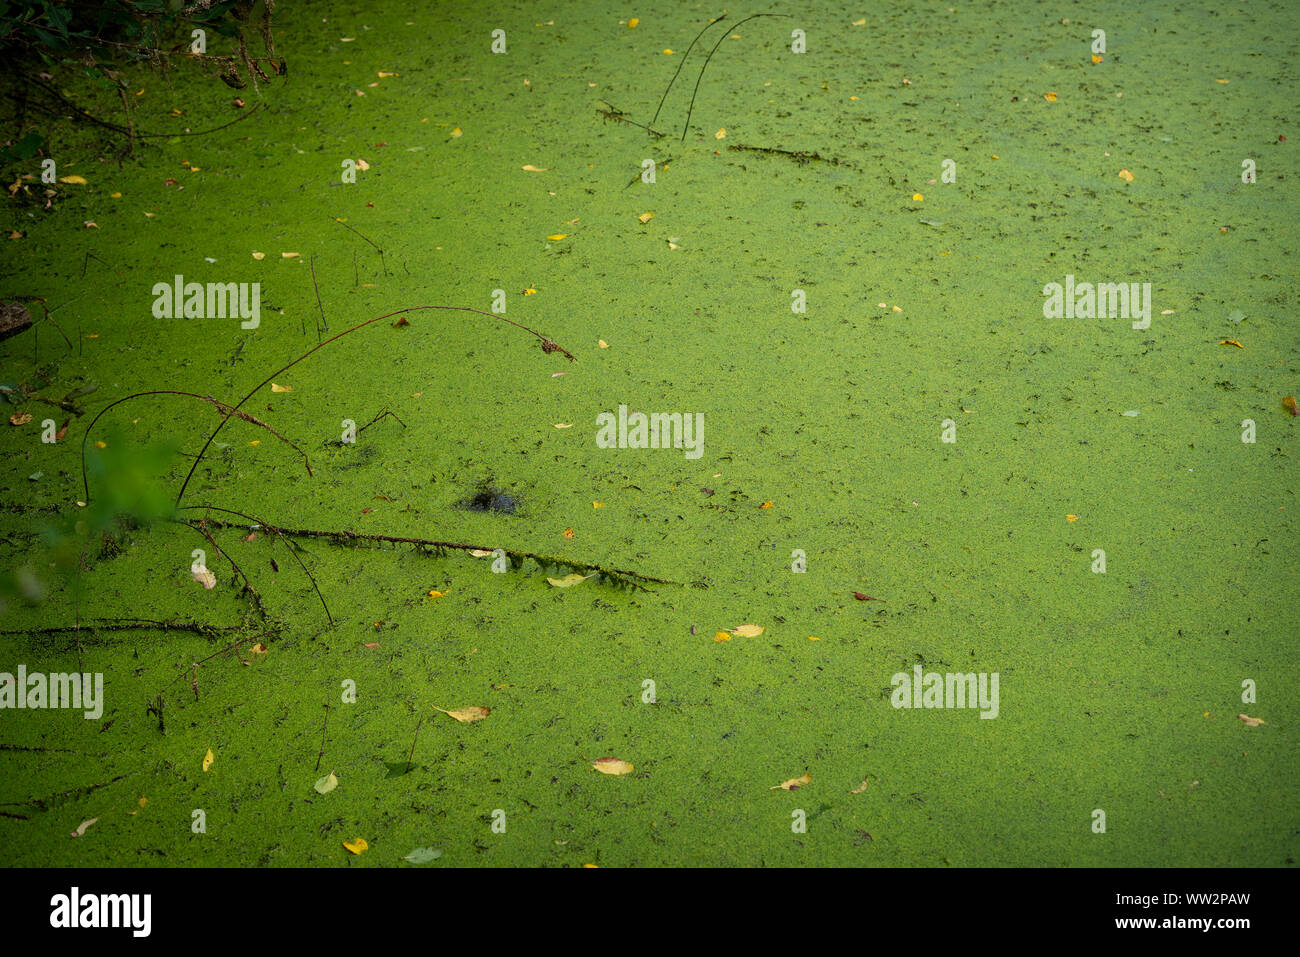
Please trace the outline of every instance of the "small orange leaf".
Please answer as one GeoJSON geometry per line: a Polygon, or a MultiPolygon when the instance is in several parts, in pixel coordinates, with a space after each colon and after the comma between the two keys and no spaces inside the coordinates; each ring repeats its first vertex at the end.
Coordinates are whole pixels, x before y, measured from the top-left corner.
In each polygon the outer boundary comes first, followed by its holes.
{"type": "Polygon", "coordinates": [[[1300,415],[1300,410],[1297,406],[1297,401],[1294,396],[1288,395],[1282,399],[1282,406],[1287,409],[1293,417],[1299,415],[1300,415]]]}
{"type": "Polygon", "coordinates": [[[773,507],[773,503],[770,501],[766,501],[759,506],[760,509],[769,509],[773,507]]]}
{"type": "Polygon", "coordinates": [[[715,633],[714,640],[716,642],[720,642],[731,641],[732,635],[728,632],[719,631],[715,633]]]}
{"type": "Polygon", "coordinates": [[[572,528],[566,528],[561,535],[567,539],[573,539],[575,534],[572,528]]]}
{"type": "Polygon", "coordinates": [[[1048,92],[1044,94],[1044,99],[1049,102],[1056,102],[1058,99],[1058,95],[1054,92],[1048,92]]]}

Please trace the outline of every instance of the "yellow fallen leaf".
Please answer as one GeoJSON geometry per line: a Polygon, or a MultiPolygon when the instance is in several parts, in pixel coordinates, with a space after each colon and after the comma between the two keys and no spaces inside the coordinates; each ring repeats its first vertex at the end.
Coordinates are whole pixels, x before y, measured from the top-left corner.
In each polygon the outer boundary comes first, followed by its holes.
{"type": "Polygon", "coordinates": [[[283,386],[272,382],[271,385],[271,391],[274,393],[284,393],[292,391],[292,386],[283,386]]]}
{"type": "Polygon", "coordinates": [[[455,710],[446,710],[433,706],[434,709],[449,716],[462,723],[470,723],[482,720],[490,714],[490,708],[481,706],[471,706],[455,710]]]}
{"type": "Polygon", "coordinates": [[[356,168],[360,170],[365,171],[370,168],[370,164],[365,160],[360,158],[356,160],[356,168]]]}
{"type": "Polygon", "coordinates": [[[751,624],[745,624],[731,629],[731,634],[740,637],[757,637],[764,633],[765,629],[764,627],[751,624]]]}
{"type": "Polygon", "coordinates": [[[1262,725],[1266,723],[1262,719],[1251,717],[1243,713],[1238,715],[1239,719],[1249,726],[1254,727],[1262,725]]]}
{"type": "Polygon", "coordinates": [[[671,49],[667,49],[667,48],[662,51],[664,55],[671,55],[675,52],[671,49]]]}
{"type": "Polygon", "coordinates": [[[427,593],[430,598],[437,599],[445,596],[448,592],[444,592],[435,590],[431,590],[427,593]]]}
{"type": "Polygon", "coordinates": [[[453,138],[457,138],[463,135],[462,128],[456,127],[451,132],[450,136],[453,138]]]}
{"type": "Polygon", "coordinates": [[[760,509],[768,509],[773,508],[773,503],[770,501],[766,501],[759,506],[760,509]]]}
{"type": "Polygon", "coordinates": [[[1066,521],[1072,523],[1078,520],[1078,516],[1073,514],[1066,514],[1066,521]]]}
{"type": "Polygon", "coordinates": [[[610,775],[620,775],[629,773],[634,770],[634,766],[628,762],[612,757],[604,757],[593,762],[593,768],[602,773],[610,775]]]}
{"type": "Polygon", "coordinates": [[[202,761],[202,768],[203,772],[208,772],[212,766],[215,760],[214,755],[211,749],[208,749],[202,761]]]}
{"type": "Polygon", "coordinates": [[[924,200],[923,194],[919,193],[914,193],[912,197],[913,201],[920,202],[924,200]]]}
{"type": "Polygon", "coordinates": [[[794,791],[811,782],[811,778],[809,773],[805,772],[802,776],[785,781],[778,785],[770,787],[769,789],[783,789],[789,791],[794,791]]]}
{"type": "Polygon", "coordinates": [[[253,654],[268,654],[269,650],[264,642],[257,642],[250,649],[253,654]]]}
{"type": "Polygon", "coordinates": [[[479,549],[473,549],[468,553],[473,557],[479,558],[486,557],[490,557],[493,553],[492,551],[479,549]]]}
{"type": "Polygon", "coordinates": [[[593,501],[592,504],[593,509],[598,509],[604,507],[604,503],[599,501],[593,501]]]}
{"type": "Polygon", "coordinates": [[[325,794],[330,792],[336,788],[338,784],[338,779],[334,773],[330,772],[329,774],[319,779],[313,786],[316,791],[321,794],[325,794]]]}
{"type": "Polygon", "coordinates": [[[541,172],[548,171],[550,168],[543,168],[530,164],[522,166],[523,171],[537,172],[541,172]]]}
{"type": "Polygon", "coordinates": [[[1128,169],[1121,169],[1117,175],[1120,178],[1127,182],[1132,182],[1135,177],[1128,169]]]}
{"type": "Polygon", "coordinates": [[[808,639],[810,641],[818,641],[822,640],[818,637],[814,636],[809,636],[808,639]]]}
{"type": "Polygon", "coordinates": [[[609,349],[609,344],[602,339],[598,339],[598,344],[599,348],[604,349],[609,349]]]}
{"type": "Polygon", "coordinates": [[[282,258],[287,259],[299,258],[300,254],[297,252],[282,252],[281,254],[282,258]]]}
{"type": "Polygon", "coordinates": [[[1234,339],[1224,339],[1219,341],[1219,345],[1227,345],[1234,346],[1240,349],[1244,349],[1244,346],[1238,341],[1234,339]]]}
{"type": "Polygon", "coordinates": [[[648,222],[655,217],[653,212],[645,212],[637,217],[640,222],[644,224],[648,222]]]}
{"type": "Polygon", "coordinates": [[[572,427],[572,423],[555,423],[553,428],[560,429],[566,429],[572,427]]]}
{"type": "Polygon", "coordinates": [[[252,251],[252,257],[256,260],[262,260],[266,257],[264,252],[252,251]]]}
{"type": "Polygon", "coordinates": [[[538,291],[534,288],[530,287],[524,290],[523,294],[526,296],[537,294],[538,291]]]}
{"type": "Polygon", "coordinates": [[[851,25],[856,26],[862,26],[866,24],[866,18],[862,18],[851,22],[851,25]]]}
{"type": "Polygon", "coordinates": [[[562,534],[566,539],[570,539],[574,538],[574,530],[570,527],[564,530],[562,534]]]}
{"type": "Polygon", "coordinates": [[[861,784],[851,790],[851,794],[859,794],[866,790],[868,786],[868,781],[864,779],[861,784]]]}
{"type": "Polygon", "coordinates": [[[368,842],[363,838],[359,837],[350,842],[344,840],[343,846],[354,855],[359,855],[368,849],[368,842]]]}
{"type": "Polygon", "coordinates": [[[714,133],[715,139],[720,140],[726,138],[726,132],[725,128],[721,128],[714,133]]]}
{"type": "Polygon", "coordinates": [[[111,198],[121,198],[123,193],[119,192],[115,192],[111,194],[110,193],[111,198]]]}
{"type": "Polygon", "coordinates": [[[1056,102],[1058,98],[1057,94],[1054,92],[1049,92],[1044,94],[1044,99],[1050,102],[1056,102]]]}
{"type": "Polygon", "coordinates": [[[1103,62],[1103,56],[1096,54],[1091,55],[1091,60],[1093,64],[1098,64],[1103,62]]]}
{"type": "Polygon", "coordinates": [[[715,633],[714,640],[716,642],[721,642],[730,641],[732,637],[730,633],[721,631],[715,633]]]}
{"type": "Polygon", "coordinates": [[[589,578],[594,577],[595,573],[584,575],[572,573],[559,579],[547,577],[547,581],[553,586],[559,588],[568,588],[589,578]]]}
{"type": "Polygon", "coordinates": [[[631,18],[628,22],[627,26],[631,29],[636,28],[639,22],[639,18],[631,18]]]}
{"type": "Polygon", "coordinates": [[[88,185],[88,181],[83,177],[79,175],[70,175],[63,177],[59,177],[58,182],[71,185],[88,185]]]}
{"type": "Polygon", "coordinates": [[[1215,82],[1221,84],[1226,85],[1230,83],[1230,80],[1226,79],[1218,79],[1216,78],[1215,82]]]}
{"type": "Polygon", "coordinates": [[[558,241],[566,238],[567,234],[553,234],[546,237],[549,241],[558,241]]]}

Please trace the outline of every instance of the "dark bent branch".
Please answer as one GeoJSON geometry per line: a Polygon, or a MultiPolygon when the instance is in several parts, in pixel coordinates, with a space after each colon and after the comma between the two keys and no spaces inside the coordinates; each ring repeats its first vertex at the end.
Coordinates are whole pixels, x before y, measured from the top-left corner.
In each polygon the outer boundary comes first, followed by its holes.
{"type": "Polygon", "coordinates": [[[81,458],[84,500],[89,503],[90,499],[85,459],[86,443],[96,423],[102,416],[116,405],[138,398],[154,395],[179,395],[193,398],[213,404],[224,416],[222,424],[232,415],[268,431],[301,455],[309,475],[314,475],[307,454],[293,442],[266,423],[211,396],[205,396],[195,393],[173,390],[152,390],[132,394],[112,402],[99,411],[88,425],[81,446],[81,458]]]}
{"type": "Polygon", "coordinates": [[[263,380],[238,402],[211,433],[192,465],[178,493],[176,500],[179,504],[201,460],[230,417],[265,386],[290,368],[331,343],[360,329],[378,322],[411,312],[429,310],[466,311],[506,322],[523,330],[538,338],[544,353],[561,352],[571,361],[576,361],[576,357],[549,338],[521,324],[502,316],[469,307],[433,305],[426,305],[397,310],[362,322],[319,343],[263,380]]]}

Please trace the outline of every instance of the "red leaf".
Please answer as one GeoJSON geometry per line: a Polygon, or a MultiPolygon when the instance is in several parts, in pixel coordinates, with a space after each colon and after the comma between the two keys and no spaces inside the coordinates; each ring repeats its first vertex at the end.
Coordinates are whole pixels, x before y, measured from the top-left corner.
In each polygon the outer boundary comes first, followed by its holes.
{"type": "Polygon", "coordinates": [[[860,601],[879,601],[882,599],[875,598],[856,591],[852,593],[856,599],[860,601]]]}

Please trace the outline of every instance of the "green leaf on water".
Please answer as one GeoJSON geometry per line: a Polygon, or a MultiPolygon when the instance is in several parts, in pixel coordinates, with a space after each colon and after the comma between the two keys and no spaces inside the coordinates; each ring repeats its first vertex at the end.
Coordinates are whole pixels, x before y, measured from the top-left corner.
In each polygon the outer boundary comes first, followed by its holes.
{"type": "Polygon", "coordinates": [[[430,847],[422,847],[414,849],[402,859],[415,865],[424,864],[441,857],[443,851],[430,847]]]}
{"type": "Polygon", "coordinates": [[[1238,324],[1246,318],[1246,314],[1240,310],[1233,310],[1227,317],[1229,321],[1238,324]]]}

